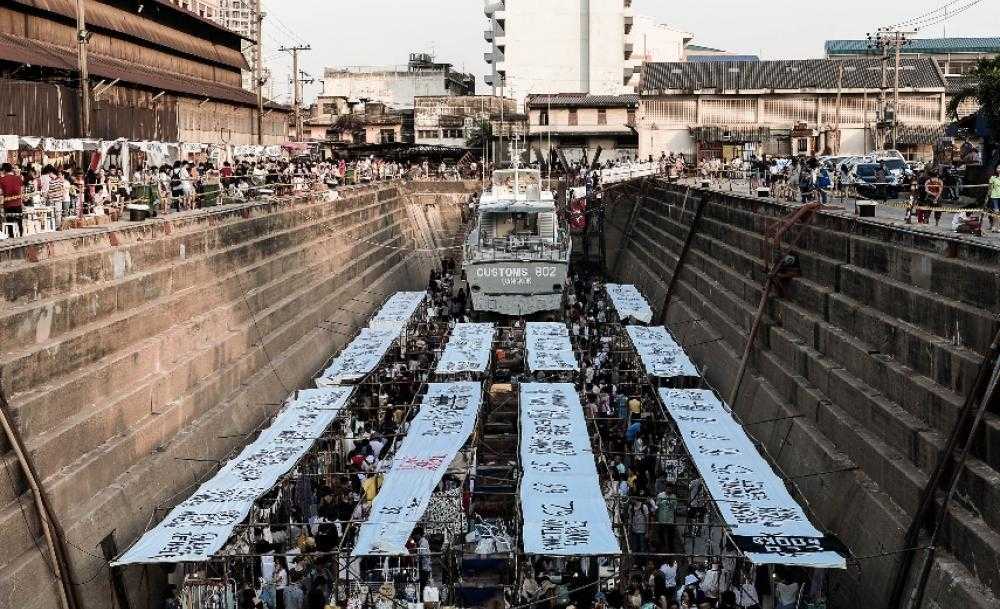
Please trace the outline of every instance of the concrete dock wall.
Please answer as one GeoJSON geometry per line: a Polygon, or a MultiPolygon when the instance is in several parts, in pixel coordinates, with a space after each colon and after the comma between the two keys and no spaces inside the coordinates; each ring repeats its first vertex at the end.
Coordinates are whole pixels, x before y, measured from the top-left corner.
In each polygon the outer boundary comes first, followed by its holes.
{"type": "MultiPolygon", "coordinates": [[[[187,213],[80,234],[60,235],[24,246],[0,249],[0,362],[3,386],[37,469],[62,524],[84,608],[112,607],[109,579],[98,543],[111,532],[123,550],[214,470],[213,462],[248,442],[244,435],[270,417],[290,391],[307,386],[329,357],[348,341],[392,291],[423,288],[441,253],[432,249],[451,240],[460,227],[461,205],[475,184],[455,182],[394,185],[351,191],[332,203],[320,195],[187,213]]],[[[45,548],[34,509],[9,446],[0,439],[0,453],[11,475],[0,486],[0,608],[50,609],[58,606],[55,584],[42,556],[45,548]]],[[[146,607],[146,582],[138,568],[127,578],[134,607],[146,607]]]]}
{"type": "MultiPolygon", "coordinates": [[[[831,581],[835,607],[886,607],[904,533],[997,326],[1000,309],[1000,250],[838,214],[823,212],[807,226],[791,229],[790,238],[802,230],[798,251],[802,275],[787,281],[770,301],[735,409],[778,465],[795,482],[820,524],[838,535],[860,559],[831,581]]],[[[710,191],[688,190],[650,181],[645,200],[634,192],[612,204],[606,235],[609,264],[617,269],[616,279],[637,284],[655,309],[662,309],[666,288],[700,199],[707,205],[670,305],[666,323],[693,356],[708,381],[728,399],[762,291],[765,273],[766,237],[793,208],[776,202],[710,191]]],[[[1000,607],[1000,415],[989,413],[963,476],[960,500],[951,504],[942,547],[932,569],[925,607],[1000,607]]]]}

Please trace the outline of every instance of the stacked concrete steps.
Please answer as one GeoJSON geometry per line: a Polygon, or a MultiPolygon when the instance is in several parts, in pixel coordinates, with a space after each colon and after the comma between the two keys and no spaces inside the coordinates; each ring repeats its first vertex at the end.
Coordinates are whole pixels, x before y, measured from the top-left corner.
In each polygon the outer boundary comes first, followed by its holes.
{"type": "MultiPolygon", "coordinates": [[[[216,459],[250,441],[245,434],[271,415],[288,392],[308,381],[392,290],[419,288],[430,268],[426,261],[408,260],[403,252],[413,248],[416,229],[407,215],[405,193],[392,186],[375,193],[360,193],[334,204],[312,201],[231,212],[212,222],[190,219],[173,221],[170,232],[138,226],[119,235],[119,248],[108,251],[108,239],[53,245],[41,253],[52,257],[33,263],[26,254],[9,267],[21,287],[4,295],[22,294],[25,283],[39,286],[30,299],[9,300],[0,311],[0,326],[16,329],[21,341],[37,344],[1,356],[8,365],[4,383],[13,396],[17,418],[65,528],[78,579],[103,568],[95,544],[113,528],[122,547],[131,542],[143,529],[176,502],[213,468],[211,463],[178,459],[216,459]],[[31,320],[53,319],[41,336],[31,320]],[[81,346],[94,336],[101,336],[92,349],[81,346]],[[90,315],[79,315],[78,309],[89,304],[90,315]]],[[[6,549],[0,569],[0,606],[51,607],[52,597],[36,592],[52,588],[51,584],[26,586],[25,582],[45,582],[36,525],[25,526],[11,493],[0,494],[6,508],[0,516],[6,549]]],[[[108,597],[106,572],[81,588],[88,606],[106,606],[108,597]]],[[[457,207],[441,210],[444,225],[456,226],[457,207]]]]}
{"type": "MultiPolygon", "coordinates": [[[[805,251],[802,264],[805,277],[795,281],[787,300],[777,299],[771,310],[778,323],[796,319],[804,337],[772,325],[760,338],[761,348],[753,364],[778,391],[780,401],[790,407],[788,414],[808,414],[837,445],[847,449],[851,460],[861,465],[866,477],[893,492],[889,503],[882,506],[884,513],[893,514],[903,526],[942,442],[941,434],[915,413],[909,412],[874,388],[854,378],[858,370],[843,369],[816,349],[816,336],[826,339],[819,346],[828,347],[836,336],[840,350],[833,353],[839,359],[849,352],[848,362],[855,363],[871,358],[873,350],[857,340],[844,341],[848,334],[827,322],[828,300],[844,296],[807,278],[813,269],[821,269],[826,277],[837,279],[838,261],[805,251]],[[819,383],[852,408],[850,413],[835,406],[818,387],[819,383]]],[[[698,303],[697,314],[737,352],[742,351],[749,322],[757,303],[764,269],[760,255],[764,251],[762,234],[770,220],[737,207],[710,204],[676,293],[679,300],[698,303]]],[[[678,208],[653,204],[639,214],[632,253],[652,277],[643,279],[655,293],[658,280],[671,272],[690,219],[691,203],[684,214],[678,208]]],[[[933,373],[946,384],[943,388],[926,378],[912,395],[934,394],[952,421],[956,404],[962,404],[954,390],[963,388],[978,359],[974,351],[933,343],[943,356],[936,361],[960,362],[958,366],[925,366],[920,372],[933,373]]],[[[949,529],[961,549],[974,545],[976,551],[962,552],[968,570],[996,587],[997,582],[982,571],[1000,548],[994,530],[961,508],[953,509],[949,529]]],[[[968,465],[967,486],[983,489],[994,487],[995,475],[981,460],[968,465]]],[[[981,492],[978,497],[981,506],[995,505],[995,492],[981,492]]],[[[905,328],[906,335],[922,339],[919,328],[905,328]]],[[[754,404],[753,418],[760,416],[758,404],[754,404]]],[[[886,540],[886,530],[872,537],[886,540]]],[[[981,316],[970,323],[980,329],[981,316]]],[[[947,310],[948,300],[937,303],[947,310]]],[[[900,364],[888,360],[888,364],[898,368],[900,364]]],[[[674,317],[678,324],[688,321],[674,317]]],[[[990,452],[979,453],[989,459],[990,452]]]]}

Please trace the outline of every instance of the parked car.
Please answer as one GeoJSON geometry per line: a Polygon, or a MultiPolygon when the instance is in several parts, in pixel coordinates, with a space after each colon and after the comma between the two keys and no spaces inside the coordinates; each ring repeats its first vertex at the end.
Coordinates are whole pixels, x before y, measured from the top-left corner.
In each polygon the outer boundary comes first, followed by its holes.
{"type": "Polygon", "coordinates": [[[883,180],[879,180],[879,171],[886,162],[881,163],[869,163],[855,164],[850,171],[848,183],[853,184],[860,196],[871,199],[897,198],[902,186],[902,176],[893,173],[887,166],[883,180]]]}

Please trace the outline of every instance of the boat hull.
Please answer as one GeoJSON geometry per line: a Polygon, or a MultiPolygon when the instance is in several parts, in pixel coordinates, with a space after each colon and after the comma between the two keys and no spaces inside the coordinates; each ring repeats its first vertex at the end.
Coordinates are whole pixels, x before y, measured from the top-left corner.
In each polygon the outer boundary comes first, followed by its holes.
{"type": "Polygon", "coordinates": [[[512,316],[519,316],[560,309],[562,303],[563,287],[566,283],[569,261],[547,261],[516,261],[466,262],[464,269],[474,310],[512,316]]]}

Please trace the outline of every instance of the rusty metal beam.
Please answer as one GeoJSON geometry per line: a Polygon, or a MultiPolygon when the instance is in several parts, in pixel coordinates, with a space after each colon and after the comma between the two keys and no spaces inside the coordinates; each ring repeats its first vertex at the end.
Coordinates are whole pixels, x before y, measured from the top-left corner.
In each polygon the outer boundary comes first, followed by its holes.
{"type": "MultiPolygon", "coordinates": [[[[78,609],[80,605],[71,578],[62,533],[33,464],[25,444],[16,427],[2,385],[2,375],[0,375],[0,425],[19,462],[24,476],[29,486],[46,542],[48,550],[50,565],[54,575],[59,581],[59,591],[61,604],[64,609],[78,609]]],[[[16,488],[11,491],[16,494],[16,488]]]]}

